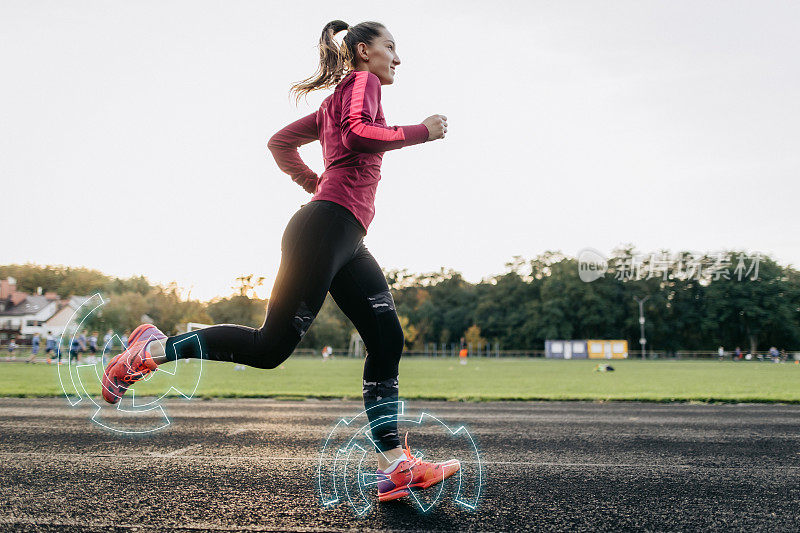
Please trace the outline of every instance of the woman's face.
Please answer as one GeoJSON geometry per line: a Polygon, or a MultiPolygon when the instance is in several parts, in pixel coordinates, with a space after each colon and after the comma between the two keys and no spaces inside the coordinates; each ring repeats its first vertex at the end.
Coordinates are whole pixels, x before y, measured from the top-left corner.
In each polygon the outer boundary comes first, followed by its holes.
{"type": "Polygon", "coordinates": [[[381,29],[380,35],[374,39],[371,44],[360,43],[358,44],[361,67],[357,70],[366,70],[373,73],[380,79],[381,85],[388,85],[393,83],[395,74],[395,67],[401,63],[400,59],[396,52],[396,48],[394,39],[390,32],[385,29],[381,29]],[[364,54],[368,60],[364,61],[364,54]]]}

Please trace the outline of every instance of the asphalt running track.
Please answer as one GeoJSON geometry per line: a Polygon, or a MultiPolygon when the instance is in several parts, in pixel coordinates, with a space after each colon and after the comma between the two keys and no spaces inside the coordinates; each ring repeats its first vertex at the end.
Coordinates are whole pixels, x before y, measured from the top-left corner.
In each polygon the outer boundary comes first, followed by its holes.
{"type": "Polygon", "coordinates": [[[425,515],[409,500],[376,505],[361,519],[347,505],[322,508],[314,481],[321,442],[337,418],[359,410],[358,402],[254,400],[174,400],[165,404],[173,423],[165,430],[145,436],[121,436],[90,423],[88,407],[69,407],[64,399],[0,399],[0,529],[18,531],[223,531],[254,530],[325,531],[336,530],[453,531],[738,530],[787,531],[800,529],[800,406],[540,402],[478,403],[409,402],[408,411],[426,410],[451,423],[466,423],[483,451],[484,485],[477,511],[468,511],[446,495],[425,515]]]}

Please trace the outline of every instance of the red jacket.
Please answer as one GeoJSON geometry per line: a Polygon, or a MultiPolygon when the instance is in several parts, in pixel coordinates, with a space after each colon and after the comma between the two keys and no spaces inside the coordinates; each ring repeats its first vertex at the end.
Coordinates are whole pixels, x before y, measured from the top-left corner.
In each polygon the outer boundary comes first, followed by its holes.
{"type": "Polygon", "coordinates": [[[381,88],[379,77],[367,71],[353,71],[344,77],[335,88],[334,93],[326,98],[317,111],[283,128],[269,139],[268,147],[280,168],[308,191],[315,193],[311,200],[330,200],[348,208],[366,229],[374,217],[374,203],[383,152],[425,142],[430,134],[425,124],[387,127],[380,102],[381,88]],[[297,147],[319,139],[322,146],[325,165],[325,170],[319,178],[300,158],[297,147]]]}

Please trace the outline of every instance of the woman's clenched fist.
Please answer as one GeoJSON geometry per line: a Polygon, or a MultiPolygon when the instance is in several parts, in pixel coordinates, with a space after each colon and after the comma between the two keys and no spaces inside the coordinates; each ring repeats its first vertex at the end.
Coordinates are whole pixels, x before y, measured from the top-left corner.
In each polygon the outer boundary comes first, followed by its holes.
{"type": "Polygon", "coordinates": [[[447,116],[436,114],[438,115],[433,115],[427,118],[422,122],[427,128],[429,132],[428,141],[444,138],[447,131],[447,116]]]}

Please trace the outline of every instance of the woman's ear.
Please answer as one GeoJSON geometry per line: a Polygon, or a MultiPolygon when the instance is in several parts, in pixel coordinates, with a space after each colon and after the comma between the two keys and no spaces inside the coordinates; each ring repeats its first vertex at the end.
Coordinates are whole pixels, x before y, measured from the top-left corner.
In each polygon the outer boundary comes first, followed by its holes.
{"type": "Polygon", "coordinates": [[[367,47],[366,43],[358,42],[356,48],[358,58],[365,62],[368,62],[368,58],[367,47]]]}

